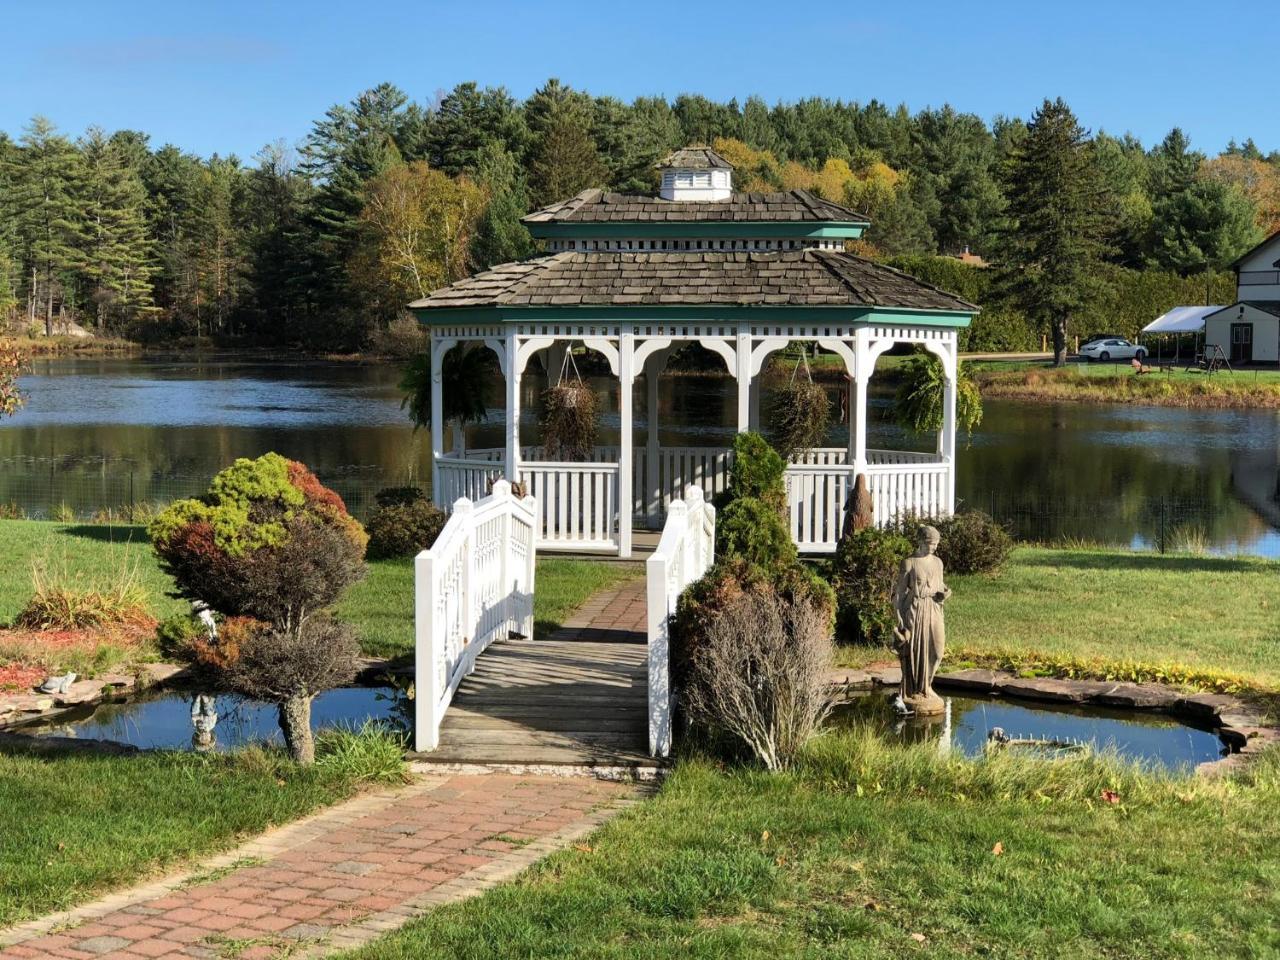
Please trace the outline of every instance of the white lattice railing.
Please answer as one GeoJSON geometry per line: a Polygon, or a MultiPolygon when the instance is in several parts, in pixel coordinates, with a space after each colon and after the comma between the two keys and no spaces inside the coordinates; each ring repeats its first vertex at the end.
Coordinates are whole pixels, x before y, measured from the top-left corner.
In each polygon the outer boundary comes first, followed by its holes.
{"type": "Polygon", "coordinates": [[[528,492],[537,502],[537,544],[539,548],[554,550],[617,550],[619,545],[618,488],[619,465],[614,463],[521,462],[520,477],[528,492]]]}
{"type": "MultiPolygon", "coordinates": [[[[620,513],[617,497],[619,447],[595,447],[592,463],[521,462],[521,476],[539,501],[539,548],[608,550],[617,548],[620,513]]],[[[794,457],[786,472],[790,529],[800,551],[808,553],[832,552],[840,536],[851,477],[847,448],[813,448],[794,457]]],[[[645,446],[633,449],[632,474],[633,491],[631,522],[654,527],[687,486],[698,486],[710,499],[727,488],[733,451],[717,447],[661,447],[651,470],[645,446]]],[[[935,517],[950,514],[953,505],[951,465],[935,454],[911,451],[869,449],[867,475],[876,523],[883,524],[906,513],[935,517]]],[[[449,496],[481,497],[500,468],[501,450],[471,450],[466,461],[442,459],[439,474],[449,496]]],[[[530,459],[544,455],[540,447],[525,447],[520,455],[530,459]]]]}
{"type": "Polygon", "coordinates": [[[454,503],[452,514],[432,547],[419,554],[415,561],[415,748],[421,752],[438,747],[440,724],[461,680],[473,669],[477,657],[495,640],[532,635],[535,558],[536,505],[532,497],[516,498],[505,479],[494,482],[492,494],[475,502],[463,497],[454,503]]]}
{"type": "Polygon", "coordinates": [[[705,500],[701,488],[690,485],[686,490],[684,499],[671,502],[658,546],[646,562],[648,634],[648,689],[650,754],[654,756],[668,756],[671,746],[671,708],[669,654],[669,624],[679,596],[692,583],[701,577],[714,561],[715,508],[705,500]]]}

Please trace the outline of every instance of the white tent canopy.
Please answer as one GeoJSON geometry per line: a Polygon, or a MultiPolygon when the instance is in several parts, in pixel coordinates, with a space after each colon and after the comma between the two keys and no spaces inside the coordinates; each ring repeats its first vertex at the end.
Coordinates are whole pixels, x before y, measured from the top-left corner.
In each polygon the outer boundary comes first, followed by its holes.
{"type": "Polygon", "coordinates": [[[1205,318],[1209,315],[1224,309],[1223,305],[1213,306],[1179,306],[1173,308],[1144,327],[1141,332],[1145,334],[1170,334],[1199,333],[1204,330],[1205,318]]]}

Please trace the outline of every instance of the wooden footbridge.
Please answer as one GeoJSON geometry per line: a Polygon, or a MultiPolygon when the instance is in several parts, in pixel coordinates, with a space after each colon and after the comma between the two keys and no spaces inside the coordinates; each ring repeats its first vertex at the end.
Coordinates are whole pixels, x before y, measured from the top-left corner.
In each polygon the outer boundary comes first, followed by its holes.
{"type": "Polygon", "coordinates": [[[503,766],[571,765],[597,767],[651,767],[669,752],[671,742],[667,627],[677,596],[712,563],[715,511],[692,486],[683,501],[673,501],[659,544],[645,563],[646,576],[591,598],[564,627],[549,636],[538,636],[533,617],[537,507],[533,497],[518,497],[506,481],[499,480],[490,495],[475,503],[461,497],[435,544],[415,560],[415,760],[427,763],[503,766]]]}

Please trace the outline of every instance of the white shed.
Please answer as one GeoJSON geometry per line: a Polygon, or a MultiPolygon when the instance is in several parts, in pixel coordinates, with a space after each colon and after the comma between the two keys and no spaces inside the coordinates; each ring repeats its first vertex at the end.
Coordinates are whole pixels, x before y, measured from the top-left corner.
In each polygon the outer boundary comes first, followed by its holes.
{"type": "Polygon", "coordinates": [[[1266,363],[1280,363],[1280,300],[1260,300],[1256,301],[1241,301],[1223,308],[1205,318],[1205,348],[1221,347],[1223,353],[1233,364],[1266,363]]]}

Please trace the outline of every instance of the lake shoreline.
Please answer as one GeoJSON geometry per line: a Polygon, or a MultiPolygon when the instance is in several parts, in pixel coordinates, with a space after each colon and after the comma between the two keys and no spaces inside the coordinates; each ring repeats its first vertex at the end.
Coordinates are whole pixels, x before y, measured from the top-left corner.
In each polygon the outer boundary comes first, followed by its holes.
{"type": "Polygon", "coordinates": [[[1194,409],[1280,409],[1280,380],[1273,371],[1243,371],[1235,373],[1202,374],[1174,373],[1092,375],[1069,369],[1032,369],[1023,371],[975,371],[974,378],[984,398],[1011,400],[1028,403],[1127,404],[1194,409]],[[1266,378],[1260,381],[1255,374],[1261,374],[1266,378]]]}

